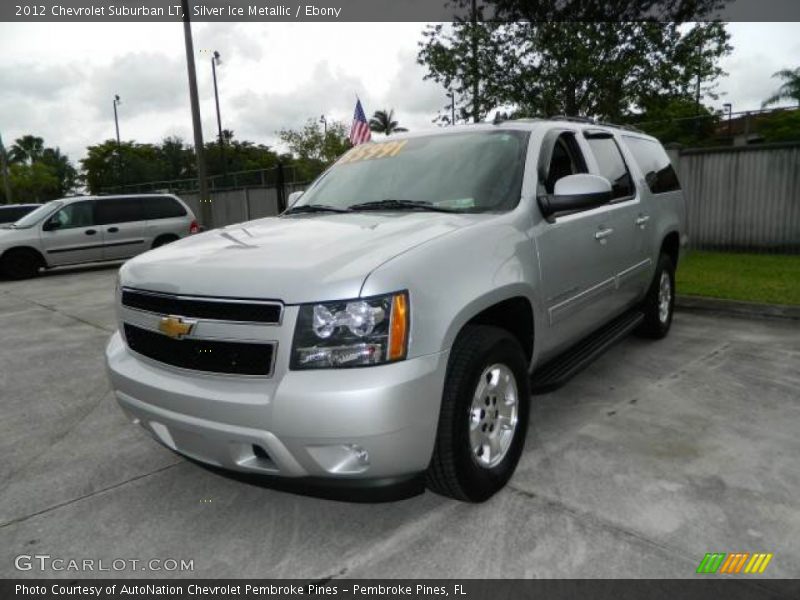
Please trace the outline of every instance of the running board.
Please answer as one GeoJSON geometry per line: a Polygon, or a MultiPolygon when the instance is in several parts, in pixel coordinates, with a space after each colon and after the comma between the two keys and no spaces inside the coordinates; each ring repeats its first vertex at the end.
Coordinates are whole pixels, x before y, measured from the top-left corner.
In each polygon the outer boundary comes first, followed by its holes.
{"type": "Polygon", "coordinates": [[[541,367],[533,373],[531,381],[531,389],[533,394],[542,394],[553,390],[563,385],[610,347],[633,331],[644,319],[643,313],[637,309],[623,314],[599,329],[541,367]]]}

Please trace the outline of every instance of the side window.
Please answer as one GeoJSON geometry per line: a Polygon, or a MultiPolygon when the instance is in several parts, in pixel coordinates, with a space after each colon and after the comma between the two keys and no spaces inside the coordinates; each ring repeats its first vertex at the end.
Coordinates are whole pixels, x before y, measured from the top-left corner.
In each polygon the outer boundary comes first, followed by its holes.
{"type": "Polygon", "coordinates": [[[97,201],[97,218],[100,225],[130,222],[143,220],[142,211],[142,205],[139,198],[132,197],[130,198],[114,198],[102,199],[97,201]]]}
{"type": "Polygon", "coordinates": [[[96,224],[94,212],[94,201],[86,201],[84,202],[77,202],[66,206],[60,210],[47,221],[58,223],[58,229],[67,229],[92,226],[96,224]]]}
{"type": "Polygon", "coordinates": [[[179,217],[186,216],[186,210],[180,203],[173,198],[166,196],[159,196],[157,197],[143,197],[142,200],[144,219],[149,220],[179,217]]]}
{"type": "Polygon", "coordinates": [[[557,140],[553,149],[548,168],[547,175],[545,182],[545,189],[548,194],[553,194],[555,185],[558,180],[569,175],[587,172],[585,161],[573,133],[569,132],[565,132],[560,135],[557,140]]]}
{"type": "Polygon", "coordinates": [[[587,141],[598,164],[601,175],[609,180],[612,186],[612,201],[634,196],[635,190],[632,179],[619,147],[613,137],[609,137],[605,135],[594,137],[587,134],[587,141]]]}
{"type": "Polygon", "coordinates": [[[680,190],[681,188],[677,175],[666,152],[660,144],[651,140],[629,136],[625,136],[624,140],[633,155],[636,162],[644,175],[647,184],[652,194],[657,194],[680,190]]]}

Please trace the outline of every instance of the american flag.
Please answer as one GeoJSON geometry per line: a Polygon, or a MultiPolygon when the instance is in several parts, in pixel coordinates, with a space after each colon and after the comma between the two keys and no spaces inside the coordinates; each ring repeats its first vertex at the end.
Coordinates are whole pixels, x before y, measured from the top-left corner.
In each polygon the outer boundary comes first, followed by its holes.
{"type": "Polygon", "coordinates": [[[371,131],[362,106],[360,99],[357,99],[354,115],[349,137],[351,143],[354,146],[371,141],[371,131]]]}

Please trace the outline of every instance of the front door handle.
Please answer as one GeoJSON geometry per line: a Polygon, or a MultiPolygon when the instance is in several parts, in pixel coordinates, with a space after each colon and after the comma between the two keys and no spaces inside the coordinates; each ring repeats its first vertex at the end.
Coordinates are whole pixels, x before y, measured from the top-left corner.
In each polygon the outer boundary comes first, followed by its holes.
{"type": "Polygon", "coordinates": [[[89,229],[85,231],[86,236],[87,235],[94,235],[98,232],[97,231],[93,229],[89,229]]]}
{"type": "Polygon", "coordinates": [[[641,228],[642,229],[644,229],[649,221],[650,217],[646,215],[641,215],[635,220],[635,224],[641,228]]]}
{"type": "Polygon", "coordinates": [[[116,233],[119,231],[118,227],[110,227],[107,231],[107,232],[112,233],[116,233]]]}
{"type": "Polygon", "coordinates": [[[601,241],[613,234],[614,229],[610,228],[606,228],[598,231],[594,234],[595,239],[601,241]]]}

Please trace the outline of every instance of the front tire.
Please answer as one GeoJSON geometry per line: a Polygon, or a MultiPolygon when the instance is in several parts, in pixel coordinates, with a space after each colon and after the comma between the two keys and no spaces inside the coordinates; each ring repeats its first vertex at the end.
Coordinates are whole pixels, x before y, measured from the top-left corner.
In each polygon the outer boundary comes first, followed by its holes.
{"type": "Polygon", "coordinates": [[[434,453],[426,475],[427,486],[434,492],[471,503],[485,501],[505,485],[515,470],[523,449],[527,431],[530,400],[529,380],[525,355],[518,341],[502,328],[482,326],[466,326],[456,339],[448,363],[434,453]]]}
{"type": "Polygon", "coordinates": [[[33,278],[37,276],[40,270],[44,265],[42,259],[35,251],[22,248],[8,250],[0,260],[0,273],[9,279],[18,280],[33,278]]]}
{"type": "Polygon", "coordinates": [[[659,258],[655,275],[642,306],[645,319],[636,331],[640,336],[655,339],[661,339],[667,336],[670,329],[673,317],[675,297],[675,267],[670,257],[663,253],[659,258]]]}

